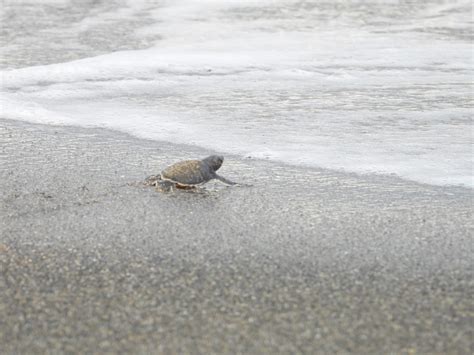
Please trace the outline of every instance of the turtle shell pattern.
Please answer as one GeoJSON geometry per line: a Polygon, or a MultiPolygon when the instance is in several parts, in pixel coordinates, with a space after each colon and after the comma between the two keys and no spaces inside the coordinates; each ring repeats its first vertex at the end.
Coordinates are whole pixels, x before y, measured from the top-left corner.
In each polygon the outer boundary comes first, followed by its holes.
{"type": "Polygon", "coordinates": [[[190,160],[186,161],[179,162],[170,166],[161,172],[161,179],[184,185],[196,185],[204,183],[208,181],[212,178],[212,174],[208,165],[200,160],[190,160]]]}

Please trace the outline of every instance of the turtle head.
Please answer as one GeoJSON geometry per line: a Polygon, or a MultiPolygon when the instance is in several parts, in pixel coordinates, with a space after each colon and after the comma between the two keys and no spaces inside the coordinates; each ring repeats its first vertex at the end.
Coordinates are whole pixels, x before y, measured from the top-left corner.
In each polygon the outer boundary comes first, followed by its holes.
{"type": "Polygon", "coordinates": [[[208,165],[213,171],[217,171],[221,166],[224,160],[223,156],[213,155],[210,156],[202,160],[208,164],[208,165]]]}

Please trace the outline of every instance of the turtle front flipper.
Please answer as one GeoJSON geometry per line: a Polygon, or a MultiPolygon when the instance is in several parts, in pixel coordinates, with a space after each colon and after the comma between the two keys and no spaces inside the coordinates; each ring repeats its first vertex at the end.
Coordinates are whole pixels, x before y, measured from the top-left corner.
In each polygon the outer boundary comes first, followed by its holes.
{"type": "Polygon", "coordinates": [[[215,174],[215,179],[216,179],[228,185],[237,185],[237,183],[229,180],[217,174],[215,174]]]}

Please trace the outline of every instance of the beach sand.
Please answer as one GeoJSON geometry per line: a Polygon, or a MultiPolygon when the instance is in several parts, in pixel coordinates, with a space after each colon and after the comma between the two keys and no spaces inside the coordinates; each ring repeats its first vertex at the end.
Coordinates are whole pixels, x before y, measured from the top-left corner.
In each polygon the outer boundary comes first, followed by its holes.
{"type": "Polygon", "coordinates": [[[227,187],[217,182],[208,184],[207,193],[180,192],[163,194],[141,184],[144,178],[179,160],[204,157],[212,153],[195,147],[148,141],[104,129],[45,126],[0,119],[0,353],[105,353],[110,352],[182,354],[240,353],[244,354],[347,353],[438,353],[467,354],[473,352],[473,204],[473,190],[460,187],[438,187],[406,181],[393,176],[360,175],[227,156],[220,173],[227,178],[253,186],[227,187]]]}

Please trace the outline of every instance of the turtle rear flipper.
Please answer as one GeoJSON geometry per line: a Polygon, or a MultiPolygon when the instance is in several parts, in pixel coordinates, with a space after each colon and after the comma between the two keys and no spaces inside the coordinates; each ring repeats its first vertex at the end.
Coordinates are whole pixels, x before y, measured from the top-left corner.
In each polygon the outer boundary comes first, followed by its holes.
{"type": "Polygon", "coordinates": [[[160,180],[162,179],[158,180],[155,186],[157,191],[166,192],[172,191],[173,187],[176,187],[176,184],[170,181],[162,180],[160,180]]]}
{"type": "Polygon", "coordinates": [[[158,182],[161,181],[161,176],[159,175],[153,175],[149,176],[145,179],[144,184],[148,186],[157,186],[158,182]]]}

